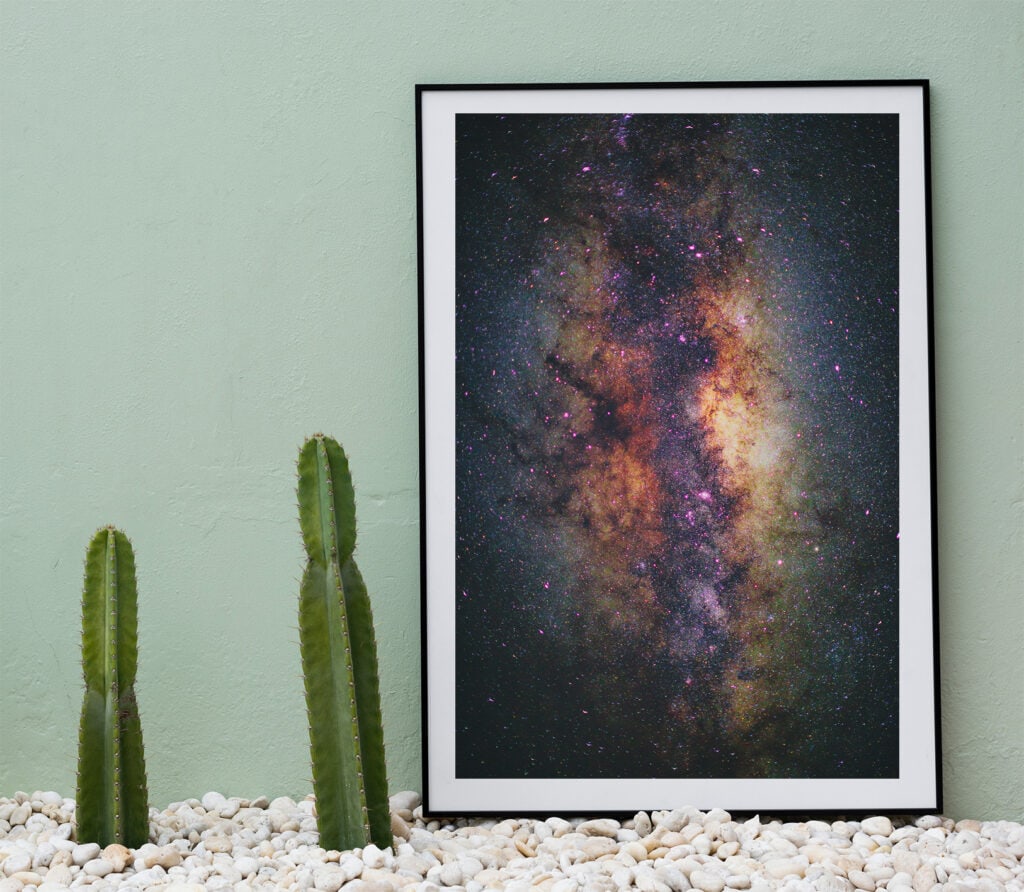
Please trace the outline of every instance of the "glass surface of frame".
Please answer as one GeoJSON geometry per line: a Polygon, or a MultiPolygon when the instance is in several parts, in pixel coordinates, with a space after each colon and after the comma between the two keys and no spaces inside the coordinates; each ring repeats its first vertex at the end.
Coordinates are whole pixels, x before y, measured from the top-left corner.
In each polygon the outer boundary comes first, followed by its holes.
{"type": "Polygon", "coordinates": [[[742,811],[905,811],[939,809],[929,228],[927,83],[899,81],[712,85],[422,86],[417,88],[421,327],[425,807],[429,813],[603,813],[695,805],[742,811]]]}

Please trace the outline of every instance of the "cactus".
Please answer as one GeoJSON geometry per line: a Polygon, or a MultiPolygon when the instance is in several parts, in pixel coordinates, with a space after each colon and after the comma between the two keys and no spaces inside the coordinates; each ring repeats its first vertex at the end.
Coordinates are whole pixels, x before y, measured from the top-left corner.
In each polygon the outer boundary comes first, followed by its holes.
{"type": "Polygon", "coordinates": [[[371,841],[382,848],[392,845],[375,639],[369,597],[353,556],[356,538],[354,493],[346,455],[337,442],[318,433],[303,444],[298,457],[298,498],[301,530],[308,559],[300,590],[299,619],[300,645],[308,712],[313,780],[321,847],[340,850],[364,846],[371,841]]]}
{"type": "Polygon", "coordinates": [[[82,609],[83,624],[82,659],[85,687],[79,735],[79,754],[76,799],[77,839],[81,842],[95,842],[103,846],[117,842],[134,849],[144,844],[149,837],[148,798],[141,727],[134,687],[137,664],[137,591],[133,548],[124,533],[110,526],[97,532],[87,548],[82,609]]]}

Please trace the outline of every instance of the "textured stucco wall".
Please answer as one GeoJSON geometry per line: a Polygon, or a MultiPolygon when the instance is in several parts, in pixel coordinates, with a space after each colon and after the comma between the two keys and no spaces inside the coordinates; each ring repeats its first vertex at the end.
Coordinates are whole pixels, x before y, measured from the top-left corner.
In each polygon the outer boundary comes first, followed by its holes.
{"type": "Polygon", "coordinates": [[[795,79],[927,77],[932,81],[934,220],[945,808],[953,816],[1024,819],[1024,705],[1018,677],[1024,626],[1022,415],[1022,274],[1024,7],[1018,2],[609,2],[204,4],[146,3],[88,5],[5,0],[0,6],[0,261],[0,792],[52,788],[72,793],[79,703],[78,605],[84,547],[95,527],[112,521],[126,529],[136,545],[142,593],[140,698],[154,805],[216,788],[230,795],[305,793],[310,785],[294,612],[301,553],[293,505],[293,460],[303,436],[323,428],[343,441],[352,456],[361,522],[360,562],[373,595],[379,632],[392,787],[420,785],[414,83],[464,82],[795,79]]]}

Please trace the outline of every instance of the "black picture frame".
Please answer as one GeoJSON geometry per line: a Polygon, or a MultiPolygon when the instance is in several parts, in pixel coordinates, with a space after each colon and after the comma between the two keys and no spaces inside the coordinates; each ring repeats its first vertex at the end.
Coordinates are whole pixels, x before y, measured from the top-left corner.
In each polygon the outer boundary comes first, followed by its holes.
{"type": "Polygon", "coordinates": [[[420,85],[416,88],[420,326],[424,806],[432,814],[607,814],[688,805],[744,812],[915,812],[941,809],[927,80],[692,84],[420,85]]]}

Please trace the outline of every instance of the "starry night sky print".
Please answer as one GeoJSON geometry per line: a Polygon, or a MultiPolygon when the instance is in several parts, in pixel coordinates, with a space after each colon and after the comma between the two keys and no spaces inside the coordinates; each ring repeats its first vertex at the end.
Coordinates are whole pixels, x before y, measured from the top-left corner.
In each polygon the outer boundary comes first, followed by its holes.
{"type": "Polygon", "coordinates": [[[894,115],[473,115],[457,115],[456,772],[459,777],[889,777],[897,775],[898,401],[898,120],[894,115]]]}

